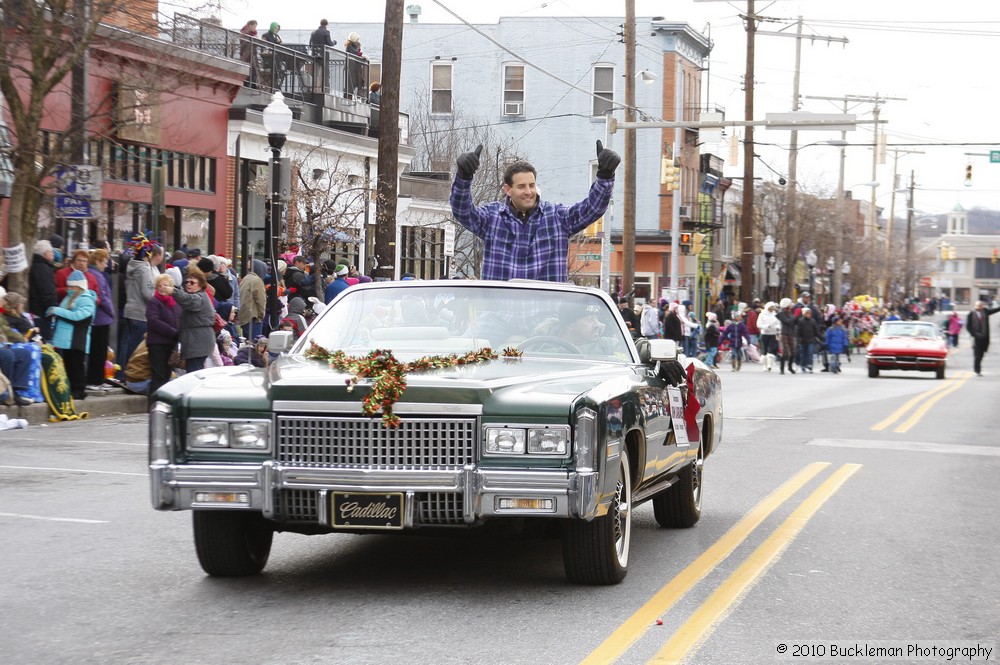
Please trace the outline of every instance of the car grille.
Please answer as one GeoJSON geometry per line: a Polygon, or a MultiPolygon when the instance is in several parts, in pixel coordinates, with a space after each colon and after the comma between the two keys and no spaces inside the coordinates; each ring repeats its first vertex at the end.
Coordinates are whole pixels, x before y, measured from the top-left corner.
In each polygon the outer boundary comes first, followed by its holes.
{"type": "Polygon", "coordinates": [[[476,418],[454,419],[425,419],[407,415],[397,427],[385,427],[379,418],[351,417],[277,416],[277,459],[280,463],[310,466],[358,467],[381,469],[435,469],[460,467],[474,462],[477,425],[476,418]]]}
{"type": "MultiPolygon", "coordinates": [[[[422,526],[464,525],[463,512],[463,499],[461,494],[448,492],[427,492],[416,494],[414,498],[416,502],[415,523],[422,526]]],[[[279,492],[275,513],[284,521],[314,523],[319,520],[320,492],[314,490],[286,489],[279,492]]]]}

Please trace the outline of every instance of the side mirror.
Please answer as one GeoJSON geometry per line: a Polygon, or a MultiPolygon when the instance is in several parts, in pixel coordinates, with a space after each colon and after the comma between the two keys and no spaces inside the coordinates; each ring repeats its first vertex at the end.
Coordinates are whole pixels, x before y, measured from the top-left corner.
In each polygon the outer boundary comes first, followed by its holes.
{"type": "Polygon", "coordinates": [[[268,338],[268,351],[272,353],[285,353],[293,346],[292,331],[281,330],[271,332],[268,338]]]}
{"type": "Polygon", "coordinates": [[[678,357],[678,349],[676,340],[666,339],[653,339],[649,341],[649,360],[653,362],[660,361],[676,361],[678,357]]]}

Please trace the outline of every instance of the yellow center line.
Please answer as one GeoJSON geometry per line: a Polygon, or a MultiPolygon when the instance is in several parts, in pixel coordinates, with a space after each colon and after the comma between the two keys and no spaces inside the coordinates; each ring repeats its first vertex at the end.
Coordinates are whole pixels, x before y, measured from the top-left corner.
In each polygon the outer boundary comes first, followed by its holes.
{"type": "Polygon", "coordinates": [[[758,526],[774,511],[821,471],[831,464],[824,462],[817,462],[808,465],[760,502],[711,546],[660,590],[617,629],[583,661],[581,665],[594,665],[614,662],[637,640],[671,607],[675,604],[698,582],[721,562],[758,526]]]}
{"type": "Polygon", "coordinates": [[[707,599],[671,637],[661,650],[650,660],[649,664],[662,665],[679,663],[711,634],[718,622],[728,615],[767,569],[776,561],[814,515],[851,475],[862,467],[858,464],[845,464],[838,469],[798,506],[793,512],[707,599]]]}
{"type": "Polygon", "coordinates": [[[971,372],[966,372],[956,377],[950,378],[943,383],[928,391],[923,392],[912,398],[882,421],[873,426],[871,430],[876,431],[880,431],[891,426],[916,404],[940,391],[946,390],[952,386],[957,381],[961,379],[967,379],[971,376],[971,372]]]}
{"type": "Polygon", "coordinates": [[[897,433],[905,433],[920,421],[925,414],[940,400],[944,397],[960,389],[971,378],[972,374],[967,372],[959,381],[951,385],[945,390],[939,392],[928,400],[918,408],[914,412],[909,418],[898,426],[894,431],[897,433]]]}

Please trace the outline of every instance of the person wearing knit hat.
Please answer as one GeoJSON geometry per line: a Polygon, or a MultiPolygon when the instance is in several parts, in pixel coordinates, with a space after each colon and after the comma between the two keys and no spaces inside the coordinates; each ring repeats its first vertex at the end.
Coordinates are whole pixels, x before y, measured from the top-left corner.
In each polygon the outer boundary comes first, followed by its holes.
{"type": "Polygon", "coordinates": [[[51,345],[60,351],[68,378],[73,399],[81,400],[86,398],[86,356],[89,351],[91,325],[96,312],[96,294],[88,288],[86,276],[80,270],[74,270],[67,279],[67,295],[59,305],[48,309],[46,315],[55,317],[56,322],[51,345]]]}
{"type": "Polygon", "coordinates": [[[334,270],[335,279],[333,279],[327,287],[324,295],[327,305],[342,292],[350,286],[346,279],[348,272],[348,267],[344,264],[338,264],[334,270]]]}
{"type": "Polygon", "coordinates": [[[718,322],[718,317],[716,313],[712,312],[706,312],[706,325],[703,337],[706,348],[705,364],[709,367],[714,368],[718,366],[716,360],[718,352],[719,341],[721,336],[721,331],[718,322]]]}
{"type": "Polygon", "coordinates": [[[779,301],[779,310],[776,315],[780,323],[780,373],[784,374],[786,362],[791,375],[796,373],[793,366],[797,348],[796,325],[796,318],[792,309],[793,301],[786,297],[779,301]]]}
{"type": "Polygon", "coordinates": [[[763,309],[758,315],[756,323],[760,333],[760,347],[762,363],[765,371],[771,371],[778,352],[778,336],[781,331],[781,323],[777,317],[778,304],[771,302],[767,302],[763,309]]]}

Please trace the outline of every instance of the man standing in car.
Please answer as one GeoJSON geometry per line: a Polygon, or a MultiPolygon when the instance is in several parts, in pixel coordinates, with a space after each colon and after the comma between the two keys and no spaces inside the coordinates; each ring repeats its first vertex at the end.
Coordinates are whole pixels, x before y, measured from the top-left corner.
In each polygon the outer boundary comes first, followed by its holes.
{"type": "Polygon", "coordinates": [[[620,162],[620,157],[597,140],[597,176],[586,199],[570,206],[542,201],[536,187],[536,171],[529,162],[519,161],[508,166],[504,174],[503,190],[507,200],[488,203],[478,208],[473,205],[471,189],[473,176],[478,168],[482,145],[458,157],[456,177],[453,183],[450,201],[454,219],[484,242],[481,278],[490,280],[529,279],[559,282],[568,282],[568,258],[569,238],[584,229],[603,215],[608,207],[614,184],[615,171],[620,162]]]}

